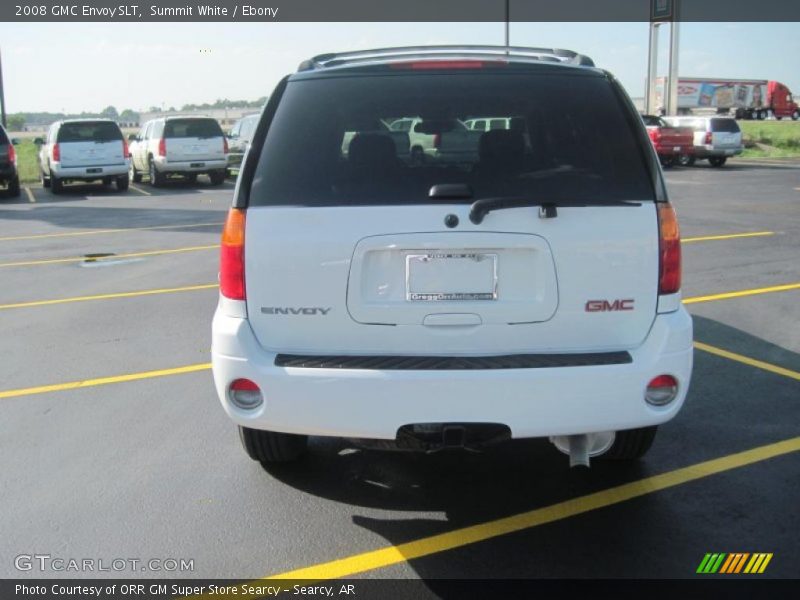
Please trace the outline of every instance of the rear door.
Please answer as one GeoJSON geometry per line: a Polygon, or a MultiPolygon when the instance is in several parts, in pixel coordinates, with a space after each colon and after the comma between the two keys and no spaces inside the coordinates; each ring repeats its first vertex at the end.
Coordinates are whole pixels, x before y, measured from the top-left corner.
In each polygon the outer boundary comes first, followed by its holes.
{"type": "Polygon", "coordinates": [[[117,124],[110,121],[73,121],[63,123],[59,129],[56,141],[59,145],[62,167],[96,167],[120,165],[125,163],[123,135],[117,124]]]}
{"type": "Polygon", "coordinates": [[[373,77],[302,78],[289,83],[270,128],[250,186],[246,223],[247,316],[261,346],[272,351],[331,354],[476,355],[521,352],[566,352],[633,348],[644,340],[655,316],[657,299],[658,233],[652,181],[644,162],[651,151],[639,120],[625,111],[607,79],[587,71],[548,67],[507,73],[455,71],[373,77]],[[470,162],[444,160],[415,162],[398,157],[389,134],[356,129],[367,116],[389,122],[412,117],[427,123],[426,132],[448,118],[466,119],[475,114],[512,115],[521,119],[522,129],[478,132],[481,149],[470,162]],[[542,218],[539,207],[497,208],[477,224],[470,221],[470,205],[479,198],[520,197],[562,204],[553,218],[542,218]],[[433,185],[456,184],[471,197],[430,197],[433,185]],[[354,131],[347,154],[342,151],[343,135],[354,131]],[[585,97],[593,97],[594,111],[585,111],[585,97]]]}
{"type": "Polygon", "coordinates": [[[738,124],[734,119],[728,118],[712,118],[710,121],[710,130],[712,134],[712,144],[714,149],[725,150],[732,150],[740,148],[742,144],[742,135],[738,124]]]}
{"type": "Polygon", "coordinates": [[[11,144],[10,140],[2,127],[0,127],[0,169],[8,169],[10,161],[9,158],[9,148],[11,144]]]}
{"type": "Polygon", "coordinates": [[[164,129],[163,136],[165,140],[167,157],[167,162],[187,162],[225,159],[224,146],[224,136],[221,128],[216,120],[209,118],[177,118],[167,120],[164,129]]]}

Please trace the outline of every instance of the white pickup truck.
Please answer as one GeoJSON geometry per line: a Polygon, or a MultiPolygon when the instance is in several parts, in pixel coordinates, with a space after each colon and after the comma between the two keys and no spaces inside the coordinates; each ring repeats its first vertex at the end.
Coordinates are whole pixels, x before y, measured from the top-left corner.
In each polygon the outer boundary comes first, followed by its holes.
{"type": "Polygon", "coordinates": [[[477,160],[480,136],[480,132],[472,131],[458,119],[432,120],[420,118],[401,118],[391,123],[390,129],[395,132],[406,132],[409,136],[411,159],[416,162],[422,162],[427,158],[440,159],[450,162],[472,162],[477,160]]]}

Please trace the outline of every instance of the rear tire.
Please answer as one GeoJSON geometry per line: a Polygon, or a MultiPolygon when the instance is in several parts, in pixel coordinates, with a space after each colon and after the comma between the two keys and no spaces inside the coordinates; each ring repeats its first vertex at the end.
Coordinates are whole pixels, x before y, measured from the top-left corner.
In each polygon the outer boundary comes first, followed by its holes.
{"type": "Polygon", "coordinates": [[[670,168],[674,166],[676,162],[675,158],[671,156],[667,156],[669,157],[661,157],[660,159],[661,165],[665,168],[670,168]]]}
{"type": "Polygon", "coordinates": [[[712,167],[718,168],[724,166],[726,162],[727,158],[725,157],[710,157],[709,162],[712,167]]]}
{"type": "Polygon", "coordinates": [[[253,429],[239,426],[239,436],[244,449],[250,458],[261,463],[264,467],[274,463],[285,463],[295,461],[304,455],[307,450],[307,436],[253,429]]]}
{"type": "Polygon", "coordinates": [[[148,168],[150,181],[150,185],[154,187],[160,187],[164,185],[165,181],[165,175],[161,174],[156,167],[154,162],[151,157],[148,164],[148,168]]]}
{"type": "Polygon", "coordinates": [[[116,183],[116,188],[118,192],[124,192],[128,190],[130,181],[128,175],[124,175],[116,178],[115,185],[116,183]]]}
{"type": "Polygon", "coordinates": [[[616,432],[616,437],[609,451],[596,458],[604,460],[612,460],[627,461],[639,459],[645,455],[653,444],[658,428],[658,426],[651,426],[642,428],[620,431],[616,432]]]}
{"type": "Polygon", "coordinates": [[[216,171],[209,173],[210,182],[212,186],[218,186],[224,183],[225,179],[225,170],[216,171]]]}
{"type": "Polygon", "coordinates": [[[16,198],[20,196],[20,186],[19,177],[17,176],[8,183],[7,193],[6,191],[8,197],[16,198]]]}
{"type": "Polygon", "coordinates": [[[695,157],[691,155],[681,155],[678,161],[681,166],[689,166],[689,167],[694,165],[696,161],[695,157]]]}
{"type": "Polygon", "coordinates": [[[44,172],[40,170],[40,180],[42,184],[43,188],[49,189],[51,186],[51,178],[45,176],[44,172]]]}
{"type": "Polygon", "coordinates": [[[131,181],[135,183],[140,183],[142,180],[142,174],[137,170],[135,166],[132,157],[131,162],[129,170],[129,182],[131,181]]]}
{"type": "Polygon", "coordinates": [[[50,180],[51,184],[51,192],[56,195],[60,194],[64,191],[62,180],[51,174],[50,180]]]}
{"type": "Polygon", "coordinates": [[[800,119],[800,111],[797,111],[797,110],[793,112],[791,116],[792,120],[796,120],[800,119]]]}

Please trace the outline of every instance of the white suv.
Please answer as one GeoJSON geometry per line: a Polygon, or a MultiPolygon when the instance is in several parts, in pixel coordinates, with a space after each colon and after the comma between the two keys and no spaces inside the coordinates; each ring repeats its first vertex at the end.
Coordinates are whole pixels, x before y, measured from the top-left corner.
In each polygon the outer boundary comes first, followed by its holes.
{"type": "Polygon", "coordinates": [[[150,183],[155,187],[162,186],[170,175],[180,175],[193,182],[199,174],[208,174],[212,185],[220,185],[225,181],[227,165],[228,143],[218,122],[211,117],[192,117],[179,116],[157,118],[144,123],[137,135],[130,136],[131,146],[130,178],[135,182],[140,182],[144,173],[148,175],[150,183]]]}
{"type": "Polygon", "coordinates": [[[38,156],[40,179],[44,188],[50,188],[55,195],[61,193],[65,183],[78,181],[82,182],[101,181],[105,184],[115,183],[119,191],[127,191],[129,184],[128,172],[130,163],[128,146],[117,123],[107,119],[75,119],[55,122],[50,126],[46,139],[37,138],[35,142],[40,145],[38,156]]]}
{"type": "Polygon", "coordinates": [[[265,108],[241,173],[222,236],[219,303],[213,322],[212,362],[216,390],[227,414],[238,425],[246,453],[263,464],[296,459],[304,452],[308,435],[353,438],[359,443],[430,451],[452,447],[473,447],[510,438],[548,437],[577,464],[588,464],[591,455],[633,460],[648,451],[658,425],[675,417],[685,400],[692,368],[692,320],[680,301],[680,236],[657,158],[639,116],[620,84],[581,55],[561,50],[432,47],[318,56],[281,81],[265,108]],[[420,162],[399,155],[393,139],[370,124],[420,117],[430,135],[477,114],[517,119],[519,127],[482,132],[474,162],[420,162]],[[355,131],[346,156],[341,148],[344,134],[355,131]]]}

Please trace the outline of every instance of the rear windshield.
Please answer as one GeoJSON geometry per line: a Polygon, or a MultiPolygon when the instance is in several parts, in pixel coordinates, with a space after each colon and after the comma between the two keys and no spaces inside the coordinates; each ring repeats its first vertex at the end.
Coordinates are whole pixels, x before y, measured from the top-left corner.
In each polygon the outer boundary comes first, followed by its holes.
{"type": "Polygon", "coordinates": [[[736,133],[740,132],[740,128],[735,120],[726,118],[713,118],[711,121],[711,132],[723,132],[736,133]]]}
{"type": "Polygon", "coordinates": [[[415,74],[309,79],[289,83],[269,129],[251,187],[250,205],[326,206],[331,205],[426,203],[433,184],[468,184],[473,196],[448,202],[471,202],[478,198],[522,195],[538,200],[586,202],[596,204],[615,201],[653,199],[654,193],[638,139],[607,79],[591,75],[558,74],[550,73],[415,74]],[[492,124],[486,131],[468,129],[463,122],[492,115],[492,124]]]}
{"type": "Polygon", "coordinates": [[[58,137],[57,142],[61,143],[78,142],[101,142],[118,141],[123,139],[121,131],[116,123],[105,121],[88,121],[84,122],[79,122],[63,123],[58,130],[58,137]]]}
{"type": "Polygon", "coordinates": [[[206,138],[223,136],[222,130],[218,122],[213,119],[171,119],[166,122],[164,133],[164,138],[206,138]]]}

